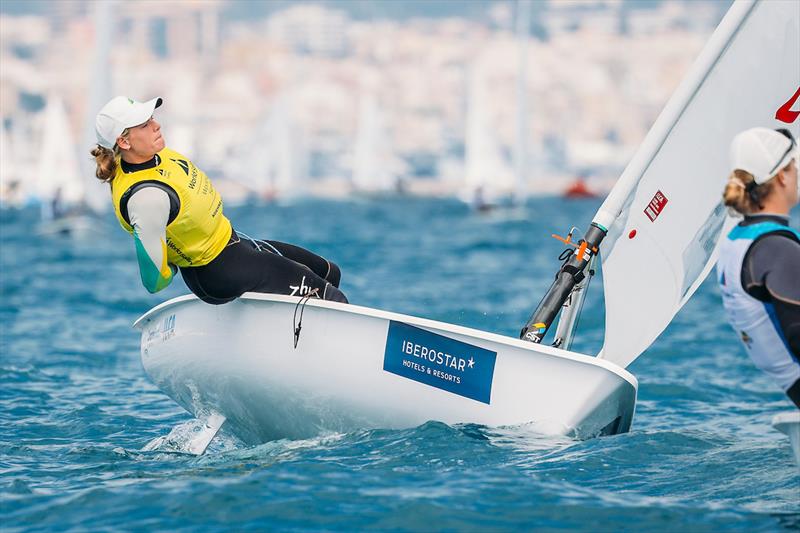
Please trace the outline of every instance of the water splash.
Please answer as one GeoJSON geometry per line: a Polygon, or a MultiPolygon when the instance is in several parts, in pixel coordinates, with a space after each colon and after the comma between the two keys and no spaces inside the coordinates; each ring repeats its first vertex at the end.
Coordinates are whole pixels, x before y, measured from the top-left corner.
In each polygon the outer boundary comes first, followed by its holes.
{"type": "Polygon", "coordinates": [[[175,426],[166,436],[160,436],[152,440],[141,449],[147,453],[151,451],[185,453],[196,455],[202,455],[224,423],[225,417],[215,413],[211,413],[207,416],[199,419],[195,418],[175,426]]]}

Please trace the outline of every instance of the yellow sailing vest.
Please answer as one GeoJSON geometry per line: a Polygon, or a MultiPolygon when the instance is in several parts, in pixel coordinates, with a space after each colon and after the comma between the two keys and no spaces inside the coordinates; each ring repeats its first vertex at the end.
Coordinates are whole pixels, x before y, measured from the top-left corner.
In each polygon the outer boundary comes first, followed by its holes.
{"type": "Polygon", "coordinates": [[[133,229],[121,214],[120,206],[122,197],[132,186],[145,181],[156,181],[164,184],[174,190],[180,201],[179,212],[166,228],[167,259],[169,263],[182,267],[207,265],[226,247],[232,232],[230,221],[223,215],[223,202],[208,177],[187,158],[168,148],[164,148],[158,155],[157,166],[126,174],[118,164],[115,176],[111,183],[112,198],[116,216],[122,227],[133,235],[133,229]]]}

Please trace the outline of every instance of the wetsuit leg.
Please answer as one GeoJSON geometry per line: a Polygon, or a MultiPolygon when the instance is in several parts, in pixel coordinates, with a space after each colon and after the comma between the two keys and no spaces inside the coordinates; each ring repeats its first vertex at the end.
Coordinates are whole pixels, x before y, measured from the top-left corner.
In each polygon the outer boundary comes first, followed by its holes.
{"type": "Polygon", "coordinates": [[[282,255],[296,262],[306,266],[310,269],[317,275],[328,281],[336,287],[339,287],[341,276],[340,268],[335,264],[320,256],[304,248],[290,244],[272,240],[259,240],[258,243],[268,249],[271,247],[275,249],[282,255]]]}
{"type": "Polygon", "coordinates": [[[203,271],[204,267],[181,267],[180,270],[184,282],[191,292],[206,303],[217,305],[227,303],[237,298],[240,294],[236,296],[235,291],[226,292],[226,297],[213,296],[208,293],[201,282],[203,278],[203,271]]]}
{"type": "Polygon", "coordinates": [[[182,275],[188,287],[200,298],[209,303],[216,304],[225,303],[234,299],[247,291],[303,296],[311,293],[316,289],[320,298],[347,303],[347,298],[339,289],[304,265],[271,251],[256,249],[251,241],[240,241],[228,245],[212,262],[205,266],[181,268],[182,275]]]}

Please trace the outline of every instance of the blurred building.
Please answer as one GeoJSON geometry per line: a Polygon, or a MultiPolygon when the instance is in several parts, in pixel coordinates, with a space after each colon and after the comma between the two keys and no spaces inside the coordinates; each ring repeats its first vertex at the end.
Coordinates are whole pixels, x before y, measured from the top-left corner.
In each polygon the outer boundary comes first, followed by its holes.
{"type": "Polygon", "coordinates": [[[342,11],[311,4],[298,4],[277,13],[270,17],[267,26],[268,36],[286,46],[295,53],[327,56],[332,57],[343,57],[348,52],[347,30],[350,21],[346,14],[342,11]]]}
{"type": "MultiPolygon", "coordinates": [[[[518,125],[519,45],[514,32],[515,2],[465,5],[443,4],[451,16],[425,16],[428,3],[403,5],[376,2],[338,4],[234,2],[230,0],[108,0],[104,3],[64,0],[31,4],[29,15],[8,15],[0,3],[0,112],[7,146],[13,146],[15,162],[34,160],[43,135],[41,115],[49,93],[59,94],[83,154],[88,150],[85,132],[97,111],[98,76],[108,74],[111,94],[125,94],[142,99],[162,95],[166,103],[158,113],[171,146],[186,153],[219,178],[237,179],[246,165],[230,165],[231,158],[240,157],[281,102],[293,102],[285,112],[305,156],[312,192],[330,191],[349,179],[356,161],[373,161],[363,148],[374,145],[412,180],[438,183],[418,189],[453,193],[463,180],[471,72],[480,64],[480,84],[488,88],[482,104],[485,134],[493,137],[505,158],[516,148],[518,125]],[[363,110],[367,96],[381,111],[381,144],[363,141],[363,110]],[[107,57],[98,75],[97,37],[103,28],[111,33],[107,57]],[[394,18],[380,15],[401,10],[423,9],[421,16],[394,18]],[[232,20],[227,14],[234,8],[251,16],[232,20]]],[[[666,1],[641,4],[614,0],[580,1],[534,2],[527,51],[524,116],[530,171],[557,184],[579,174],[616,178],[723,14],[726,1],[666,1]]]]}

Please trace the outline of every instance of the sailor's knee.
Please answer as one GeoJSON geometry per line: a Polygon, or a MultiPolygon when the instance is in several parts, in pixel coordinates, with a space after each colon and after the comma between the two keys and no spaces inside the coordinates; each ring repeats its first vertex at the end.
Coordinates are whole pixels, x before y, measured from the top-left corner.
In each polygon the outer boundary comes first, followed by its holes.
{"type": "Polygon", "coordinates": [[[339,302],[344,303],[349,303],[348,299],[342,291],[330,283],[326,285],[325,290],[323,295],[323,299],[331,301],[339,302]]]}
{"type": "Polygon", "coordinates": [[[326,281],[330,282],[333,286],[338,288],[340,283],[341,277],[341,271],[337,264],[327,260],[329,267],[328,273],[325,277],[326,281]]]}

